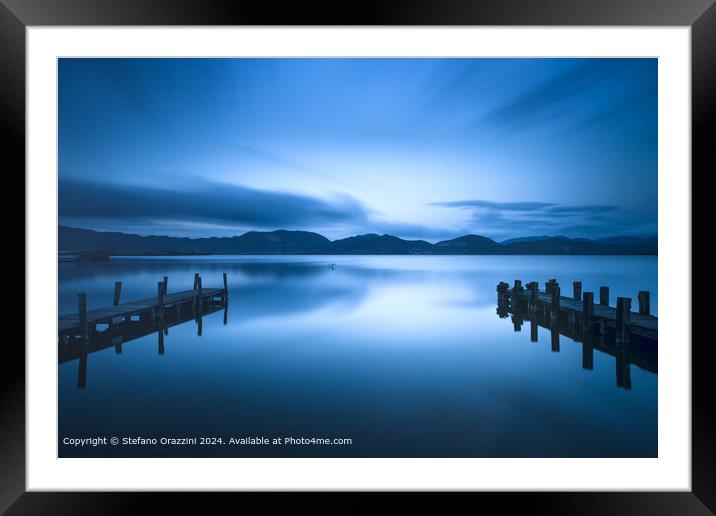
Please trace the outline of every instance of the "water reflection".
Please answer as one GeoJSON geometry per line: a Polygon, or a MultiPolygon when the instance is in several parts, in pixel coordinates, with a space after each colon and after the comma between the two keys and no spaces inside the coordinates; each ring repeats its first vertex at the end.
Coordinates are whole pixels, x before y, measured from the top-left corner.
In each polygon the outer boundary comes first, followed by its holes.
{"type": "Polygon", "coordinates": [[[551,348],[553,352],[560,352],[560,335],[567,337],[573,341],[582,344],[582,368],[588,370],[592,370],[594,361],[594,348],[615,358],[616,378],[617,387],[631,390],[631,364],[653,373],[658,373],[658,354],[656,341],[633,334],[626,342],[617,339],[614,333],[608,333],[604,327],[597,334],[588,330],[581,318],[567,317],[543,310],[531,310],[529,303],[511,303],[507,297],[497,294],[497,314],[502,320],[511,316],[514,332],[520,332],[525,319],[530,322],[530,340],[538,343],[538,328],[541,326],[550,332],[551,348]]]}
{"type": "Polygon", "coordinates": [[[77,292],[86,292],[88,309],[113,305],[113,283],[121,280],[123,300],[145,299],[156,295],[157,282],[167,275],[172,291],[191,290],[194,273],[200,273],[206,287],[219,286],[228,272],[229,306],[207,308],[198,322],[188,311],[160,326],[153,321],[134,321],[123,328],[105,328],[87,341],[86,351],[78,340],[60,343],[58,422],[60,436],[97,435],[194,436],[238,434],[242,435],[351,437],[352,447],[225,448],[95,448],[59,447],[60,457],[144,456],[411,457],[654,457],[657,452],[657,370],[638,367],[639,353],[617,354],[610,346],[572,338],[547,322],[508,312],[503,320],[495,316],[495,285],[506,278],[527,276],[544,282],[558,270],[565,281],[582,279],[587,290],[609,283],[615,295],[634,295],[642,287],[656,292],[656,259],[598,257],[234,257],[123,259],[101,264],[60,264],[59,313],[77,312],[77,292]],[[614,368],[619,368],[622,384],[632,383],[631,391],[614,387],[614,368]]]}

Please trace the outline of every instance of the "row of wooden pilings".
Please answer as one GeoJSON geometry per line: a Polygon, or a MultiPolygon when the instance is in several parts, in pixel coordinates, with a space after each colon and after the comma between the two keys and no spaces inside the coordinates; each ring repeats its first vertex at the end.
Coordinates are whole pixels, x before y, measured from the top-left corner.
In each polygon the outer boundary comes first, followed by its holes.
{"type": "MultiPolygon", "coordinates": [[[[605,321],[594,321],[594,292],[582,292],[582,281],[573,281],[573,300],[581,303],[581,314],[584,331],[588,331],[595,322],[600,322],[600,331],[603,335],[606,331],[605,321]]],[[[620,342],[628,342],[630,338],[631,314],[631,297],[617,297],[615,320],[615,341],[620,342]]],[[[515,280],[511,293],[514,301],[525,296],[525,288],[529,293],[526,297],[528,304],[528,309],[531,313],[537,310],[538,304],[539,283],[535,282],[528,283],[523,288],[521,280],[515,280]]],[[[561,289],[556,279],[549,279],[545,284],[545,293],[550,296],[549,310],[552,319],[557,319],[560,313],[561,289]]],[[[647,290],[638,292],[639,314],[650,315],[650,294],[647,290]]],[[[609,307],[609,286],[599,286],[599,305],[609,307]]],[[[497,287],[498,295],[506,298],[509,284],[505,282],[500,282],[497,287]]]]}

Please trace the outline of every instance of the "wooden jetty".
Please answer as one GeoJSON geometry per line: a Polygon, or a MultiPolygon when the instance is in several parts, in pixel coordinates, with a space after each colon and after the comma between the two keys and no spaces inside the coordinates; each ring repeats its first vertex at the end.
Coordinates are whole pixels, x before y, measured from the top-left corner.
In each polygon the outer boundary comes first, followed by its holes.
{"type": "Polygon", "coordinates": [[[86,294],[78,294],[78,313],[60,316],[58,322],[59,347],[58,352],[58,362],[62,363],[72,360],[79,360],[77,388],[85,388],[87,379],[87,358],[90,353],[113,347],[119,355],[122,351],[122,344],[156,332],[158,340],[158,354],[163,355],[165,350],[164,339],[171,327],[193,320],[197,323],[197,335],[201,336],[203,316],[224,309],[224,325],[227,325],[228,305],[228,289],[226,272],[223,276],[224,284],[222,288],[203,288],[200,275],[195,273],[194,289],[171,294],[167,293],[168,279],[166,275],[157,286],[157,297],[120,304],[121,282],[115,282],[114,303],[112,307],[86,310],[86,294]],[[102,331],[97,328],[102,325],[107,325],[102,331]]]}
{"type": "Polygon", "coordinates": [[[618,297],[616,307],[609,307],[609,287],[600,287],[600,304],[594,305],[593,292],[582,292],[582,282],[573,282],[572,297],[561,296],[561,290],[556,280],[552,279],[546,283],[545,291],[540,291],[536,282],[528,283],[525,289],[520,280],[515,280],[513,287],[503,282],[497,285],[498,299],[497,314],[504,319],[511,314],[514,331],[520,331],[523,324],[529,320],[531,341],[537,342],[539,325],[550,331],[552,352],[560,352],[560,335],[564,335],[577,342],[581,342],[583,347],[582,368],[593,369],[593,353],[595,349],[615,357],[617,387],[631,389],[630,365],[634,365],[652,373],[658,373],[658,319],[650,314],[649,293],[644,291],[638,293],[639,312],[631,312],[631,299],[618,297]]]}
{"type": "Polygon", "coordinates": [[[609,287],[603,285],[599,290],[599,303],[595,305],[593,292],[582,292],[582,283],[577,281],[572,284],[572,297],[562,296],[559,284],[554,278],[546,282],[544,291],[540,291],[538,283],[532,282],[524,286],[520,280],[516,280],[511,288],[506,282],[500,282],[497,286],[498,304],[506,304],[512,308],[525,309],[529,313],[535,312],[555,318],[567,320],[572,326],[579,326],[582,333],[597,333],[603,335],[612,334],[619,342],[628,342],[634,336],[654,341],[658,341],[658,318],[650,314],[650,295],[648,291],[640,291],[637,297],[639,306],[637,312],[631,311],[631,298],[617,297],[616,307],[609,306],[609,287]]]}
{"type": "Polygon", "coordinates": [[[200,275],[196,273],[194,280],[194,289],[169,294],[167,290],[168,280],[166,276],[157,286],[157,296],[120,304],[121,282],[115,282],[114,299],[113,306],[88,310],[86,306],[86,295],[82,293],[78,294],[78,312],[59,316],[58,321],[58,333],[60,337],[90,335],[95,331],[98,325],[106,324],[110,326],[134,320],[142,321],[163,317],[166,312],[172,310],[180,310],[188,305],[200,307],[205,303],[225,303],[228,298],[227,278],[226,273],[223,274],[224,284],[221,288],[203,288],[200,275]]]}

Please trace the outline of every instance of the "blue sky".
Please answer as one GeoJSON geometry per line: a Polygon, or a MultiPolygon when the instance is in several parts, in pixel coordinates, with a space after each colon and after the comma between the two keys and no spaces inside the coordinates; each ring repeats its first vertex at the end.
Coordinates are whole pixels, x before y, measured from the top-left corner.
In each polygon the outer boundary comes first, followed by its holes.
{"type": "Polygon", "coordinates": [[[436,241],[472,233],[499,239],[547,234],[594,238],[617,235],[652,236],[657,232],[657,59],[301,59],[61,59],[59,65],[59,215],[61,224],[94,229],[180,236],[229,236],[252,230],[296,229],[316,231],[332,239],[370,232],[436,241]]]}

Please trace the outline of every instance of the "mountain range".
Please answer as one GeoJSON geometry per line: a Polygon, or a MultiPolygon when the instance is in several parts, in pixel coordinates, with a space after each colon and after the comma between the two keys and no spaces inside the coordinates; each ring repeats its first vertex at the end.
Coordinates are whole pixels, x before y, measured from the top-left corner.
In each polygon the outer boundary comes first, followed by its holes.
{"type": "Polygon", "coordinates": [[[423,240],[406,240],[391,235],[365,234],[332,241],[322,235],[313,232],[280,230],[267,232],[251,231],[239,236],[200,238],[157,236],[145,236],[116,232],[101,232],[64,226],[58,226],[59,251],[68,252],[93,251],[104,248],[114,255],[256,254],[369,254],[384,255],[388,254],[411,255],[425,254],[432,255],[597,255],[657,255],[657,238],[615,237],[594,240],[583,238],[551,237],[547,236],[519,238],[500,242],[478,235],[467,235],[433,244],[423,240]]]}

